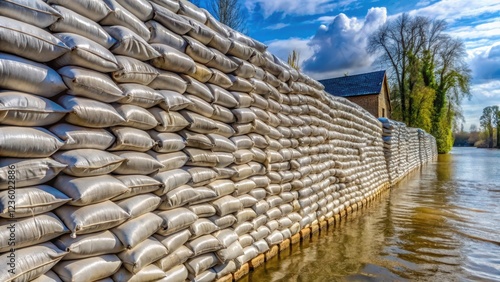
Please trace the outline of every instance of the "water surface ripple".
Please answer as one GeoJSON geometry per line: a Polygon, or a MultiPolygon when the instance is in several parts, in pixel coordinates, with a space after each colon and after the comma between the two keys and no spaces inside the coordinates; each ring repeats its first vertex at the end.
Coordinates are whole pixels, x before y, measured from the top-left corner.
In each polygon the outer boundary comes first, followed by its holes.
{"type": "Polygon", "coordinates": [[[381,198],[370,204],[370,208],[359,211],[342,222],[338,228],[331,229],[313,237],[310,242],[303,242],[282,253],[248,275],[243,281],[419,281],[500,281],[500,150],[489,150],[470,148],[455,148],[450,155],[440,156],[438,161],[427,165],[404,180],[381,198]]]}

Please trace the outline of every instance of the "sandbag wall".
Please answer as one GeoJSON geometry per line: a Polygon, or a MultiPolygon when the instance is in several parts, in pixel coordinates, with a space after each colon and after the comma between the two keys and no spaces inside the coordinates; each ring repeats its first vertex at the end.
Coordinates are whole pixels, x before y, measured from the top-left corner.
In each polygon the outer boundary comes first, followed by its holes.
{"type": "Polygon", "coordinates": [[[296,71],[265,50],[266,46],[219,23],[207,12],[185,1],[167,0],[11,0],[0,3],[0,232],[0,281],[211,281],[235,271],[248,261],[305,228],[328,218],[372,195],[388,181],[380,123],[363,109],[343,99],[325,93],[321,84],[296,71]]]}
{"type": "Polygon", "coordinates": [[[437,155],[437,150],[435,138],[421,129],[407,127],[404,123],[395,121],[385,118],[379,118],[383,128],[384,154],[386,159],[388,172],[391,185],[395,184],[410,173],[410,172],[426,163],[435,159],[437,155]]]}

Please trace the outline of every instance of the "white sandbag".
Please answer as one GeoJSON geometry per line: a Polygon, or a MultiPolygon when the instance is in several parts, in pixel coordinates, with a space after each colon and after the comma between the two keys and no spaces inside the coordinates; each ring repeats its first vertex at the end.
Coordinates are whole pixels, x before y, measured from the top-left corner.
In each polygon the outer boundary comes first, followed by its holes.
{"type": "Polygon", "coordinates": [[[237,197],[240,201],[245,209],[251,207],[258,202],[255,198],[247,194],[244,194],[237,197]]]}
{"type": "Polygon", "coordinates": [[[70,48],[55,36],[44,30],[32,25],[6,17],[0,16],[0,39],[3,43],[0,47],[0,51],[18,55],[28,59],[40,62],[47,62],[61,56],[70,50],[70,48]]]}
{"type": "Polygon", "coordinates": [[[247,79],[252,78],[256,75],[256,70],[255,66],[248,62],[235,57],[231,57],[232,60],[236,62],[239,66],[238,67],[233,73],[239,77],[247,79]]]}
{"type": "Polygon", "coordinates": [[[168,112],[160,108],[155,107],[148,110],[155,116],[155,117],[159,124],[155,129],[156,131],[163,132],[176,132],[181,130],[189,126],[189,122],[178,112],[168,112]]]}
{"type": "Polygon", "coordinates": [[[34,282],[62,282],[58,276],[53,271],[49,270],[49,271],[43,274],[37,278],[33,280],[30,281],[34,282]]]}
{"type": "Polygon", "coordinates": [[[114,254],[122,251],[126,248],[113,233],[107,230],[89,234],[80,235],[75,238],[69,234],[61,236],[54,240],[53,241],[56,246],[62,250],[63,250],[69,253],[64,257],[64,260],[72,260],[108,254],[114,254]]]}
{"type": "Polygon", "coordinates": [[[157,213],[163,220],[162,229],[156,232],[163,236],[167,236],[187,228],[198,219],[197,215],[185,208],[177,208],[174,209],[157,213]]]}
{"type": "Polygon", "coordinates": [[[118,102],[122,104],[131,104],[145,108],[150,108],[160,103],[164,99],[163,96],[152,88],[144,85],[131,83],[125,83],[118,85],[123,92],[124,97],[120,100],[118,102]]]}
{"type": "Polygon", "coordinates": [[[16,249],[34,245],[45,242],[69,232],[65,225],[61,222],[57,216],[50,212],[47,213],[16,220],[15,223],[7,219],[0,219],[0,253],[8,252],[12,248],[16,249]],[[12,238],[12,234],[16,234],[14,238],[12,238]]]}
{"type": "Polygon", "coordinates": [[[190,240],[192,240],[204,235],[210,234],[218,230],[219,229],[217,225],[216,225],[211,221],[205,218],[199,218],[197,221],[192,224],[189,228],[189,230],[192,235],[191,234],[190,240]]]}
{"type": "Polygon", "coordinates": [[[248,108],[253,104],[254,100],[251,96],[246,93],[232,91],[231,93],[238,103],[237,109],[238,108],[248,108]]]}
{"type": "Polygon", "coordinates": [[[210,235],[205,235],[198,238],[188,242],[184,245],[193,251],[193,256],[197,256],[208,253],[217,251],[223,247],[220,243],[214,236],[210,235]]]}
{"type": "Polygon", "coordinates": [[[108,254],[95,257],[78,260],[61,261],[57,265],[53,267],[53,271],[65,282],[72,281],[76,282],[93,281],[105,278],[114,274],[120,268],[121,262],[119,258],[115,255],[108,254]]]}
{"type": "Polygon", "coordinates": [[[229,179],[234,176],[236,172],[235,173],[234,169],[227,167],[214,167],[213,170],[216,171],[217,175],[217,179],[229,179]]]}
{"type": "Polygon", "coordinates": [[[217,166],[219,159],[218,161],[217,155],[210,151],[197,149],[193,148],[185,148],[184,151],[189,157],[189,162],[188,160],[187,165],[194,166],[213,167],[217,166]]]}
{"type": "Polygon", "coordinates": [[[165,272],[157,266],[151,264],[145,267],[140,271],[138,273],[134,274],[122,267],[113,275],[113,281],[134,282],[151,282],[160,280],[166,276],[165,272]]]}
{"type": "Polygon", "coordinates": [[[244,247],[243,252],[244,254],[236,258],[235,261],[237,268],[239,268],[246,263],[252,259],[258,256],[259,253],[255,246],[244,247]]]}
{"type": "Polygon", "coordinates": [[[200,196],[196,200],[190,203],[190,205],[194,205],[202,203],[206,203],[211,201],[217,198],[216,193],[211,189],[201,186],[203,187],[196,187],[195,189],[196,193],[200,196]]]}
{"type": "Polygon", "coordinates": [[[153,16],[153,9],[149,1],[145,0],[118,0],[116,1],[122,5],[122,6],[133,14],[142,21],[146,21],[152,18],[153,16]]]}
{"type": "Polygon", "coordinates": [[[207,185],[208,188],[213,189],[216,193],[218,197],[219,197],[232,194],[235,190],[235,186],[233,181],[229,180],[216,180],[218,181],[214,181],[207,185]]]}
{"type": "Polygon", "coordinates": [[[116,56],[116,59],[121,69],[117,71],[113,72],[112,76],[114,80],[120,83],[136,83],[144,85],[149,85],[160,73],[152,66],[139,60],[130,57],[124,56],[116,56]]]}
{"type": "Polygon", "coordinates": [[[0,124],[23,126],[43,126],[52,124],[60,120],[68,111],[62,107],[48,99],[41,97],[21,92],[13,91],[4,91],[0,93],[0,124]]]}
{"type": "Polygon", "coordinates": [[[147,110],[139,106],[126,104],[120,105],[114,105],[115,110],[125,119],[125,122],[121,125],[135,128],[144,130],[148,130],[157,127],[158,123],[155,117],[147,110]]]}
{"type": "Polygon", "coordinates": [[[216,211],[214,207],[210,204],[193,204],[187,207],[199,217],[201,218],[205,218],[210,217],[216,214],[216,211]]]}
{"type": "Polygon", "coordinates": [[[178,12],[179,15],[183,15],[193,19],[203,24],[207,21],[207,18],[204,12],[194,4],[193,4],[188,1],[179,1],[180,7],[179,11],[178,12]]]}
{"type": "Polygon", "coordinates": [[[145,153],[140,152],[128,151],[122,151],[114,153],[114,154],[125,159],[125,161],[112,173],[119,174],[149,174],[159,170],[164,167],[160,162],[153,157],[145,153]]]}
{"type": "Polygon", "coordinates": [[[186,48],[187,44],[183,37],[170,30],[161,24],[155,21],[148,21],[146,24],[151,32],[151,37],[149,43],[154,44],[152,43],[164,44],[174,48],[179,51],[184,52],[186,48]]]}
{"type": "Polygon", "coordinates": [[[47,4],[55,4],[63,6],[71,10],[96,22],[98,22],[111,12],[109,7],[101,0],[81,1],[52,0],[47,0],[47,4]]]}
{"type": "Polygon", "coordinates": [[[195,39],[189,36],[183,36],[183,37],[187,44],[186,48],[185,53],[190,57],[196,62],[203,64],[207,63],[213,59],[215,55],[211,50],[202,43],[195,39]]]}
{"type": "Polygon", "coordinates": [[[15,188],[18,188],[42,184],[51,180],[67,166],[50,158],[25,159],[11,158],[0,158],[0,190],[5,190],[12,186],[12,182],[8,183],[12,178],[9,179],[9,175],[15,174],[15,188]]]}
{"type": "Polygon", "coordinates": [[[163,165],[164,166],[157,171],[159,172],[163,172],[177,169],[181,168],[188,162],[189,158],[184,152],[180,151],[181,152],[166,153],[166,154],[149,151],[148,154],[155,158],[155,159],[163,165]]]}
{"type": "Polygon", "coordinates": [[[216,209],[219,216],[223,216],[232,213],[236,212],[243,209],[243,207],[241,203],[238,199],[231,196],[225,196],[217,200],[212,203],[216,209]]]}
{"type": "Polygon", "coordinates": [[[109,229],[122,223],[128,219],[129,215],[118,206],[110,201],[101,202],[101,203],[79,207],[65,205],[55,210],[55,212],[70,230],[74,235],[79,234],[86,234],[109,229]]]}
{"type": "Polygon", "coordinates": [[[68,33],[58,33],[54,35],[67,45],[71,50],[65,53],[50,63],[56,68],[59,68],[70,65],[83,67],[86,68],[101,72],[112,72],[121,69],[113,54],[106,48],[96,42],[78,34],[68,33]]]}
{"type": "Polygon", "coordinates": [[[253,245],[257,250],[259,254],[267,252],[270,248],[269,244],[264,240],[262,239],[258,240],[256,240],[253,244],[253,245]]]}
{"type": "Polygon", "coordinates": [[[162,243],[167,249],[168,253],[171,254],[182,246],[188,241],[191,236],[191,233],[188,228],[183,230],[178,232],[167,236],[163,236],[158,234],[153,235],[156,239],[162,243]]]}
{"type": "Polygon", "coordinates": [[[15,263],[11,264],[11,259],[6,255],[2,255],[0,258],[0,263],[6,271],[0,272],[0,281],[30,281],[40,276],[50,270],[55,264],[59,262],[66,253],[57,248],[54,244],[47,242],[34,246],[15,250],[15,263]],[[12,272],[7,269],[14,269],[12,272]]]}
{"type": "Polygon", "coordinates": [[[48,212],[66,203],[71,200],[69,197],[53,187],[45,185],[36,186],[16,189],[15,200],[15,210],[8,202],[12,200],[8,191],[0,191],[0,217],[7,218],[19,218],[32,216],[48,212]]]}
{"type": "Polygon", "coordinates": [[[226,26],[220,22],[206,10],[203,10],[207,18],[206,25],[210,28],[218,33],[222,36],[226,38],[229,37],[229,32],[227,26],[226,26]]]}
{"type": "Polygon", "coordinates": [[[254,86],[247,80],[243,78],[231,75],[229,75],[229,79],[231,80],[232,85],[228,89],[232,91],[249,92],[253,91],[254,90],[254,86]]]}
{"type": "Polygon", "coordinates": [[[228,51],[228,54],[235,56],[243,60],[248,61],[255,51],[255,50],[248,46],[236,40],[231,40],[231,46],[228,51]]]}
{"type": "Polygon", "coordinates": [[[239,136],[231,137],[230,140],[234,143],[238,150],[241,149],[251,149],[254,145],[254,143],[248,136],[244,135],[243,136],[239,136]]]}
{"type": "MultiPolygon", "coordinates": [[[[210,44],[213,40],[216,35],[216,32],[215,32],[205,25],[200,22],[190,20],[190,22],[192,26],[192,30],[188,32],[188,35],[194,38],[199,41],[205,45],[216,48],[216,47],[220,47],[221,43],[219,46],[216,44],[210,44]]],[[[220,36],[217,40],[221,41],[220,40],[220,36]]]]}
{"type": "Polygon", "coordinates": [[[36,127],[32,128],[8,126],[0,126],[0,156],[5,157],[39,158],[48,157],[61,148],[64,142],[44,128],[36,127]]]}
{"type": "Polygon", "coordinates": [[[25,0],[10,0],[8,1],[3,1],[0,5],[0,15],[8,17],[14,19],[36,26],[40,28],[44,28],[48,26],[61,19],[61,14],[56,10],[42,1],[40,0],[33,1],[25,0]]]}
{"type": "MultiPolygon", "coordinates": [[[[162,279],[157,282],[184,282],[188,277],[188,272],[186,268],[183,264],[181,264],[171,268],[168,268],[165,273],[166,276],[162,279]]],[[[170,0],[160,0],[163,1],[172,1],[170,0]]],[[[157,1],[161,1],[159,0],[154,0],[157,1]]]]}
{"type": "Polygon", "coordinates": [[[90,177],[73,177],[66,175],[59,175],[54,182],[54,187],[71,198],[72,200],[67,204],[75,206],[83,206],[101,202],[108,200],[128,191],[128,187],[120,181],[109,175],[105,175],[90,177]]]}
{"type": "Polygon", "coordinates": [[[160,210],[169,210],[189,204],[191,202],[198,200],[200,197],[199,193],[189,185],[183,185],[179,187],[174,189],[173,189],[165,194],[162,198],[163,201],[158,208],[160,210]]]}
{"type": "Polygon", "coordinates": [[[57,72],[45,65],[38,63],[16,56],[8,54],[0,53],[0,87],[34,94],[46,97],[52,97],[67,89],[66,86],[57,72]]]}
{"type": "Polygon", "coordinates": [[[166,153],[177,152],[185,148],[186,144],[182,136],[176,133],[162,133],[152,130],[148,132],[153,140],[154,140],[156,144],[153,148],[153,150],[159,153],[166,153]]]}
{"type": "Polygon", "coordinates": [[[163,219],[153,213],[145,213],[118,226],[110,230],[114,234],[119,238],[123,245],[127,247],[128,249],[132,249],[139,245],[139,243],[145,240],[156,232],[160,227],[163,221],[163,219]]]}
{"type": "Polygon", "coordinates": [[[236,223],[237,220],[233,215],[229,214],[230,215],[222,216],[223,217],[216,215],[209,217],[209,221],[210,220],[216,224],[219,228],[220,230],[225,229],[231,226],[236,223]]]}
{"type": "Polygon", "coordinates": [[[192,78],[184,75],[182,76],[188,84],[187,87],[186,92],[199,98],[202,99],[207,102],[211,103],[214,99],[213,95],[208,87],[204,84],[195,79],[192,78]]]}
{"type": "Polygon", "coordinates": [[[161,56],[153,59],[151,62],[155,67],[165,70],[170,71],[187,74],[191,74],[195,73],[196,69],[196,65],[193,59],[188,56],[180,51],[174,48],[164,44],[158,44],[154,43],[156,44],[151,44],[153,48],[160,53],[161,56]]]}
{"type": "Polygon", "coordinates": [[[209,253],[207,254],[201,255],[191,259],[186,262],[185,265],[188,270],[192,276],[196,276],[214,266],[219,263],[218,257],[213,254],[214,253],[209,253]]]}
{"type": "Polygon", "coordinates": [[[237,271],[237,268],[235,262],[232,260],[226,263],[222,264],[219,264],[212,268],[216,273],[216,278],[219,279],[237,271]]]}
{"type": "Polygon", "coordinates": [[[70,112],[66,117],[66,121],[72,124],[86,127],[99,128],[109,127],[123,123],[124,119],[116,111],[113,107],[104,103],[85,98],[80,98],[68,95],[64,95],[59,98],[58,103],[70,112]]]}
{"type": "Polygon", "coordinates": [[[164,101],[160,102],[160,107],[167,111],[178,111],[183,109],[193,104],[193,102],[189,99],[184,96],[180,93],[174,91],[164,90],[159,90],[158,92],[164,97],[164,101]]]}
{"type": "Polygon", "coordinates": [[[237,101],[231,93],[220,87],[216,85],[211,84],[207,84],[208,87],[211,91],[214,97],[214,103],[228,108],[235,108],[239,105],[237,101]]]}
{"type": "Polygon", "coordinates": [[[112,151],[122,151],[126,150],[131,151],[145,152],[151,149],[155,144],[147,132],[139,129],[128,127],[112,127],[111,130],[115,136],[116,140],[112,147],[107,150],[112,151]]]}
{"type": "Polygon", "coordinates": [[[107,103],[111,102],[115,102],[123,98],[124,98],[123,92],[112,80],[108,75],[76,66],[68,66],[60,69],[58,71],[69,89],[67,93],[72,95],[85,97],[107,103]]]}
{"type": "Polygon", "coordinates": [[[84,149],[94,149],[105,150],[109,147],[114,143],[115,139],[114,135],[108,131],[104,129],[96,129],[81,127],[63,123],[61,123],[48,128],[53,133],[59,138],[64,141],[64,145],[60,148],[61,150],[84,149]]]}
{"type": "Polygon", "coordinates": [[[146,61],[161,56],[148,42],[131,30],[123,26],[112,26],[110,27],[104,27],[105,31],[118,41],[109,49],[113,54],[122,55],[130,57],[137,59],[141,61],[146,61]]]}
{"type": "Polygon", "coordinates": [[[215,55],[213,59],[206,64],[208,67],[217,69],[225,73],[230,73],[234,71],[238,68],[238,66],[235,62],[231,60],[225,55],[216,49],[212,48],[209,49],[215,54],[215,55]]]}
{"type": "Polygon", "coordinates": [[[170,171],[160,172],[152,176],[155,179],[161,182],[163,185],[162,189],[155,192],[155,194],[160,196],[165,194],[170,191],[183,185],[191,181],[191,175],[184,170],[180,169],[175,169],[170,171]]]}
{"type": "Polygon", "coordinates": [[[183,168],[183,169],[188,172],[191,176],[191,180],[188,184],[194,186],[192,187],[197,187],[205,185],[214,181],[216,180],[217,174],[215,171],[209,168],[199,167],[189,167],[187,166],[183,168]]]}
{"type": "MultiPolygon", "coordinates": [[[[194,95],[185,95],[185,97],[189,99],[192,103],[192,104],[186,107],[188,110],[201,115],[205,117],[210,118],[214,113],[214,108],[207,102],[201,98],[198,97],[194,95]]],[[[194,118],[190,118],[190,120],[194,121],[194,118]]],[[[184,116],[189,115],[187,112],[184,116]]]]}
{"type": "Polygon", "coordinates": [[[256,183],[253,181],[249,179],[245,179],[234,183],[235,187],[235,191],[233,194],[233,196],[239,196],[247,193],[251,191],[256,188],[256,183]]]}
{"type": "Polygon", "coordinates": [[[215,120],[226,124],[230,124],[234,122],[235,122],[236,119],[233,113],[228,108],[218,105],[212,105],[214,112],[211,118],[215,120]]]}
{"type": "Polygon", "coordinates": [[[129,214],[131,219],[135,218],[147,213],[155,210],[161,202],[161,198],[150,193],[146,193],[148,194],[143,194],[134,196],[129,198],[114,202],[119,206],[123,209],[123,210],[129,214]]]}
{"type": "Polygon", "coordinates": [[[128,191],[112,199],[113,201],[117,201],[125,199],[132,197],[136,195],[146,194],[152,192],[154,192],[159,189],[162,185],[160,182],[148,176],[142,175],[125,175],[121,176],[116,176],[116,178],[125,184],[129,189],[128,191]]]}
{"type": "Polygon", "coordinates": [[[100,44],[102,46],[108,49],[114,44],[116,43],[116,40],[105,31],[99,24],[92,20],[72,10],[59,5],[55,5],[51,7],[56,10],[62,17],[52,24],[49,28],[52,32],[65,32],[77,34],[85,37],[100,44]]]}
{"type": "Polygon", "coordinates": [[[145,40],[148,41],[150,37],[150,33],[148,29],[144,23],[129,11],[121,5],[115,0],[103,0],[108,7],[111,11],[107,16],[100,21],[100,25],[110,25],[108,26],[116,25],[120,25],[129,28],[140,36],[145,40]]]}
{"type": "MultiPolygon", "coordinates": [[[[213,146],[210,140],[205,134],[201,134],[187,130],[183,130],[178,132],[178,133],[184,140],[187,147],[191,147],[199,149],[210,150],[214,147],[213,146]]],[[[191,116],[190,114],[188,117],[191,116]]]]}
{"type": "MultiPolygon", "coordinates": [[[[192,29],[190,22],[182,16],[178,15],[167,8],[152,3],[154,11],[154,20],[160,23],[167,28],[172,31],[180,35],[184,35],[192,29]]],[[[159,2],[160,0],[154,0],[159,2]]],[[[165,0],[161,0],[163,2],[165,0]]]]}
{"type": "Polygon", "coordinates": [[[163,70],[157,70],[159,74],[149,85],[151,88],[159,90],[168,90],[177,92],[183,94],[187,90],[188,84],[182,77],[175,73],[163,70]]]}
{"type": "Polygon", "coordinates": [[[107,174],[118,168],[125,159],[104,151],[92,149],[76,149],[78,150],[62,151],[58,152],[53,155],[53,159],[68,166],[63,170],[68,175],[81,177],[102,175],[107,174]]]}

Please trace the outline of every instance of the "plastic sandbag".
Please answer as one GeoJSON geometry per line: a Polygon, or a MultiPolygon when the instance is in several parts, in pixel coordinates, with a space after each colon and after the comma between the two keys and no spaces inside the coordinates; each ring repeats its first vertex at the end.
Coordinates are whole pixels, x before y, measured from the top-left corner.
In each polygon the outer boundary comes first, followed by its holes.
{"type": "Polygon", "coordinates": [[[107,254],[117,253],[122,251],[126,248],[113,233],[107,230],[88,234],[80,235],[74,238],[69,234],[59,237],[53,241],[56,246],[62,250],[69,252],[64,258],[64,260],[72,260],[79,259],[107,254]]]}
{"type": "Polygon", "coordinates": [[[32,216],[48,212],[66,203],[71,200],[67,196],[51,186],[43,185],[16,189],[15,202],[16,200],[15,210],[9,207],[9,201],[11,201],[8,191],[0,191],[0,217],[7,218],[19,218],[32,216]]]}
{"type": "Polygon", "coordinates": [[[32,128],[8,126],[0,126],[0,156],[5,157],[39,158],[48,157],[50,156],[62,147],[64,143],[49,131],[43,128],[36,127],[32,128]]]}
{"type": "Polygon", "coordinates": [[[125,150],[132,151],[145,152],[151,149],[155,144],[147,132],[139,129],[128,127],[114,127],[110,129],[115,136],[116,136],[116,140],[112,147],[107,150],[112,151],[121,151],[125,150]]]}
{"type": "Polygon", "coordinates": [[[122,104],[131,104],[145,108],[150,108],[160,103],[164,98],[159,92],[148,86],[143,85],[139,84],[129,83],[125,83],[117,85],[122,89],[124,97],[120,100],[118,102],[122,104]]]}
{"type": "Polygon", "coordinates": [[[167,236],[171,234],[175,233],[188,227],[198,219],[198,216],[189,210],[185,208],[178,208],[170,210],[161,212],[160,211],[157,215],[163,218],[163,222],[162,227],[157,233],[163,236],[167,236]]]}
{"type": "Polygon", "coordinates": [[[125,27],[121,26],[112,26],[103,28],[118,41],[110,48],[111,52],[118,55],[122,55],[131,57],[142,61],[146,61],[161,56],[148,42],[131,30],[125,27]]]}
{"type": "Polygon", "coordinates": [[[47,97],[52,97],[67,89],[67,88],[59,74],[51,68],[43,64],[38,63],[16,56],[4,53],[0,53],[0,87],[29,93],[47,97]]]}
{"type": "Polygon", "coordinates": [[[115,255],[110,255],[110,254],[78,260],[72,260],[59,262],[56,266],[53,267],[53,271],[64,281],[84,282],[85,281],[94,281],[105,278],[112,275],[119,269],[121,262],[119,258],[115,255]]]}
{"type": "Polygon", "coordinates": [[[111,11],[107,16],[100,21],[100,25],[120,25],[129,28],[140,36],[147,41],[150,37],[150,33],[148,29],[144,23],[129,11],[121,5],[115,0],[103,0],[108,7],[111,11]]]}
{"type": "Polygon", "coordinates": [[[160,227],[163,221],[163,219],[153,213],[147,213],[138,217],[131,219],[117,227],[110,230],[112,232],[118,237],[123,244],[125,246],[129,249],[136,247],[139,243],[145,240],[156,232],[160,227]]]}
{"type": "Polygon", "coordinates": [[[66,117],[66,121],[72,124],[86,127],[97,128],[102,128],[109,127],[123,123],[125,120],[116,111],[111,105],[85,98],[81,98],[68,95],[64,95],[59,98],[58,103],[70,112],[66,117]]]}
{"type": "Polygon", "coordinates": [[[0,190],[6,190],[10,187],[12,187],[12,182],[9,183],[9,175],[15,174],[15,188],[19,188],[41,184],[49,181],[55,177],[61,171],[66,168],[66,165],[49,158],[24,159],[12,158],[0,158],[0,190]]]}
{"type": "Polygon", "coordinates": [[[31,24],[40,28],[44,28],[48,26],[61,19],[61,14],[59,14],[57,10],[43,2],[42,0],[12,0],[8,1],[2,1],[0,4],[0,15],[4,16],[24,22],[31,24]]]}
{"type": "Polygon", "coordinates": [[[57,161],[67,165],[63,172],[69,175],[81,177],[102,175],[107,174],[118,168],[125,159],[104,151],[92,149],[76,149],[78,150],[62,151],[58,152],[53,155],[53,158],[57,161]]]}

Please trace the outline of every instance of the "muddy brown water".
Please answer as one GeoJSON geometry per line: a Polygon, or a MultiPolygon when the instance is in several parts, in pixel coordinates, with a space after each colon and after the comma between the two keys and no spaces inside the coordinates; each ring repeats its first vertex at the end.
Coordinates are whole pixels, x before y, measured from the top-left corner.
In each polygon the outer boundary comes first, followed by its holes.
{"type": "Polygon", "coordinates": [[[241,281],[435,281],[500,281],[500,150],[490,150],[470,148],[454,148],[451,154],[440,156],[438,161],[429,164],[414,173],[370,204],[368,208],[359,211],[348,217],[336,227],[314,235],[310,241],[299,243],[253,271],[241,281]]]}

